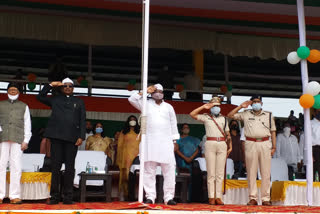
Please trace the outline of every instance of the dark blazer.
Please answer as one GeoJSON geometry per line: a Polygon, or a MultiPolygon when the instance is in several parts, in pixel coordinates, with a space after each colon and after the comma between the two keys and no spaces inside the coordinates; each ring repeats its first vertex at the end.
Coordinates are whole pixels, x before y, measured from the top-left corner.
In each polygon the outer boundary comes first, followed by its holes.
{"type": "Polygon", "coordinates": [[[44,137],[56,139],[70,142],[75,143],[78,138],[85,140],[86,127],[85,122],[86,118],[86,114],[84,102],[79,98],[72,96],[60,95],[49,97],[47,95],[52,88],[49,84],[46,84],[40,92],[36,99],[52,108],[52,112],[45,131],[44,137]]]}

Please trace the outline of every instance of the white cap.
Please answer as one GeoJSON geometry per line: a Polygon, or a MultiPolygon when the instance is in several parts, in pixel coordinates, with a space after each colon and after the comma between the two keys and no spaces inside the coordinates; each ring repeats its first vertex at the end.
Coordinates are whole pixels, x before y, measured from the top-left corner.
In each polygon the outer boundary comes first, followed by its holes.
{"type": "Polygon", "coordinates": [[[160,84],[156,84],[154,85],[157,90],[159,90],[163,91],[163,86],[160,84]]]}
{"type": "Polygon", "coordinates": [[[65,84],[65,83],[69,83],[74,84],[74,83],[70,78],[66,78],[64,79],[63,79],[62,83],[65,84]]]}

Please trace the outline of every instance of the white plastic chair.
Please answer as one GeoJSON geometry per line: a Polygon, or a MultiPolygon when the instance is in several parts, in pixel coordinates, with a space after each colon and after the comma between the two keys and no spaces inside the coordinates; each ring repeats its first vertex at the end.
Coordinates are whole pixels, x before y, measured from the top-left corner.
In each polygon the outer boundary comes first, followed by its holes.
{"type": "MultiPolygon", "coordinates": [[[[101,171],[105,169],[106,163],[106,156],[104,152],[100,151],[78,151],[77,154],[75,161],[75,170],[74,185],[78,188],[80,179],[78,175],[79,173],[84,172],[86,171],[86,167],[88,162],[89,162],[90,166],[98,167],[98,170],[101,171]]],[[[87,180],[87,185],[97,186],[101,186],[103,185],[103,181],[89,180],[88,182],[87,180]]]]}
{"type": "Polygon", "coordinates": [[[25,172],[33,172],[37,170],[36,167],[37,165],[39,168],[39,169],[43,166],[45,154],[33,153],[23,153],[21,159],[22,167],[22,171],[25,172]]]}
{"type": "Polygon", "coordinates": [[[271,161],[271,181],[277,181],[275,180],[282,181],[287,181],[289,179],[288,176],[288,167],[286,163],[283,159],[279,158],[273,158],[271,161]]]}

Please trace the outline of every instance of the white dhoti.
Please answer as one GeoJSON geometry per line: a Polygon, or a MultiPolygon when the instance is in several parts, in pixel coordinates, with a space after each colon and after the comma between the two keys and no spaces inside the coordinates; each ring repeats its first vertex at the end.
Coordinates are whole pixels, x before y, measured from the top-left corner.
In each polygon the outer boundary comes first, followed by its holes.
{"type": "Polygon", "coordinates": [[[12,199],[21,198],[21,187],[20,183],[22,167],[21,164],[21,157],[22,155],[21,144],[15,143],[2,142],[1,144],[0,142],[0,199],[4,198],[6,194],[6,169],[8,161],[9,161],[10,165],[10,179],[9,194],[9,198],[12,199]]]}

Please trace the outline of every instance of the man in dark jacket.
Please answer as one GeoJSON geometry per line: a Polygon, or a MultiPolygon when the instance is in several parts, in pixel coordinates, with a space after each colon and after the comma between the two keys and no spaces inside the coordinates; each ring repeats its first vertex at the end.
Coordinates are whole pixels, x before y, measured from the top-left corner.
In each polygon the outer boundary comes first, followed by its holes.
{"type": "Polygon", "coordinates": [[[53,82],[50,84],[45,85],[37,97],[39,101],[51,107],[52,111],[51,116],[48,122],[44,137],[49,138],[51,142],[52,177],[51,184],[51,198],[48,204],[58,204],[60,200],[60,171],[62,163],[65,163],[63,202],[65,204],[72,204],[73,192],[73,182],[75,174],[74,164],[79,144],[80,146],[85,138],[86,131],[85,122],[86,115],[84,102],[80,99],[73,96],[73,80],[67,78],[60,82],[53,82]],[[63,95],[59,95],[51,97],[46,96],[53,87],[58,87],[63,85],[63,95]]]}

